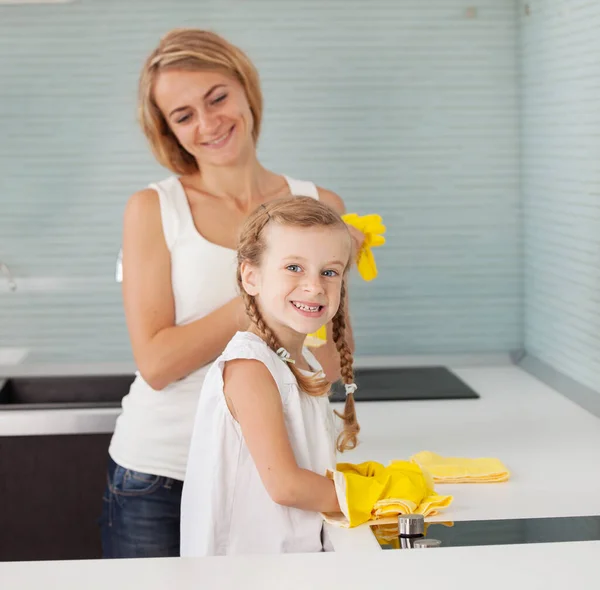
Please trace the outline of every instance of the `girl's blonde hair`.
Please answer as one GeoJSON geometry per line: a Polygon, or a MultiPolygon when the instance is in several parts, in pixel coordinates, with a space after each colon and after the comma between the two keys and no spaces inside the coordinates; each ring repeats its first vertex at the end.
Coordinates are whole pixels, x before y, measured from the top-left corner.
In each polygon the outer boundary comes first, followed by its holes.
{"type": "Polygon", "coordinates": [[[198,165],[194,157],[181,146],[154,100],[154,88],[158,76],[162,71],[175,70],[200,71],[219,71],[236,80],[241,84],[247,98],[253,119],[252,136],[256,145],[260,133],[263,105],[263,101],[258,72],[249,57],[240,49],[213,32],[199,29],[183,28],[171,30],[161,39],[158,46],[148,57],[142,69],[139,81],[138,100],[138,118],[143,131],[158,162],[177,174],[192,174],[198,171],[198,165]]]}
{"type": "MultiPolygon", "coordinates": [[[[246,220],[241,233],[238,248],[237,282],[250,320],[254,324],[269,347],[276,353],[280,347],[277,337],[262,318],[254,296],[249,295],[245,290],[242,283],[241,267],[243,262],[256,266],[260,265],[262,256],[267,246],[263,229],[270,223],[275,223],[285,226],[306,228],[311,227],[323,227],[347,230],[346,226],[339,215],[326,205],[310,197],[293,197],[275,200],[261,206],[246,220]]],[[[342,380],[346,385],[354,383],[353,355],[346,341],[346,311],[345,307],[346,285],[346,272],[349,266],[350,260],[344,272],[338,311],[333,318],[333,332],[332,337],[340,356],[342,380]]],[[[347,395],[343,414],[335,412],[343,421],[344,427],[337,440],[337,447],[340,452],[356,447],[359,429],[356,415],[354,393],[347,395]]],[[[288,364],[302,390],[313,397],[329,394],[330,384],[324,377],[306,376],[293,364],[288,364]]]]}

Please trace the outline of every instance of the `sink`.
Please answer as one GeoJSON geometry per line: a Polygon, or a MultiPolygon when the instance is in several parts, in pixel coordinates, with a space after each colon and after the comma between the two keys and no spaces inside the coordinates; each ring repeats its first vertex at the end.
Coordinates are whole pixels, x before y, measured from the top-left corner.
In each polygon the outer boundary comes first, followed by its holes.
{"type": "MultiPolygon", "coordinates": [[[[132,374],[111,375],[93,375],[9,377],[3,382],[0,378],[0,411],[12,410],[41,409],[119,407],[122,399],[128,392],[131,384],[136,376],[132,374]]],[[[371,368],[357,369],[355,377],[358,388],[356,395],[356,402],[369,401],[475,399],[480,396],[452,373],[443,367],[371,368]]],[[[332,387],[331,401],[338,402],[345,400],[345,393],[342,385],[338,383],[332,387]]]]}
{"type": "Polygon", "coordinates": [[[119,407],[122,399],[128,392],[135,375],[100,375],[98,376],[50,376],[10,377],[0,382],[0,411],[32,409],[48,409],[106,407],[119,407]]]}

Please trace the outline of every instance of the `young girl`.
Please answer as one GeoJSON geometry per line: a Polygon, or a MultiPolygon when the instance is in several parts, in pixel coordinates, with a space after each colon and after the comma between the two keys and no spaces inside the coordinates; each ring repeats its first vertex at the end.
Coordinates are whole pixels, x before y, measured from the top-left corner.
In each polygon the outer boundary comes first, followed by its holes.
{"type": "Polygon", "coordinates": [[[354,448],[359,429],[354,409],[353,357],[345,339],[345,280],[352,256],[351,236],[340,216],[327,206],[312,198],[300,197],[272,201],[259,207],[246,221],[239,240],[237,280],[250,321],[249,331],[237,333],[210,369],[204,382],[196,415],[182,497],[181,514],[181,556],[195,556],[322,551],[324,547],[322,512],[340,511],[334,484],[325,474],[336,467],[336,441],[334,419],[327,395],[330,387],[316,359],[303,345],[306,336],[333,319],[333,338],[341,359],[341,372],[347,393],[342,430],[337,438],[337,451],[354,448]]]}

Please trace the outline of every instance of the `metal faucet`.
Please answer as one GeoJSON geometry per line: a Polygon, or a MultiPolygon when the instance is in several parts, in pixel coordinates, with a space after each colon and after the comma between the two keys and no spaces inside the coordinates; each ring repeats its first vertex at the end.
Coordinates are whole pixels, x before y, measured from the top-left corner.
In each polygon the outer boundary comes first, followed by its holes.
{"type": "Polygon", "coordinates": [[[0,261],[0,271],[6,276],[8,283],[9,289],[12,293],[17,290],[17,284],[14,279],[12,275],[8,266],[4,262],[0,261]]]}

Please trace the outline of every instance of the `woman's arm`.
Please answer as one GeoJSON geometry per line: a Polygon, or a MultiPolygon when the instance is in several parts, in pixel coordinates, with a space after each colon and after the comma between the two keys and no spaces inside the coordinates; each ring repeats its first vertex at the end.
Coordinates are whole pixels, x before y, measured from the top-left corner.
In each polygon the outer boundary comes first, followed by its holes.
{"type": "Polygon", "coordinates": [[[247,329],[248,322],[242,300],[238,297],[205,317],[183,326],[175,326],[175,311],[171,280],[170,256],[163,234],[158,196],[155,190],[147,189],[134,194],[125,208],[123,240],[123,281],[122,286],[125,314],[134,357],[139,371],[152,388],[159,390],[171,383],[184,377],[215,359],[223,350],[236,331],[247,329]]]}
{"type": "MultiPolygon", "coordinates": [[[[312,348],[311,351],[320,363],[325,373],[328,380],[332,383],[340,379],[341,375],[340,370],[340,358],[335,345],[332,339],[332,322],[327,323],[327,343],[318,348],[312,348]]],[[[340,215],[346,214],[346,209],[343,200],[334,192],[318,187],[319,197],[321,201],[328,205],[340,215]]],[[[349,307],[348,292],[346,292],[346,341],[352,352],[355,350],[355,345],[349,311],[349,307]]],[[[355,243],[355,248],[358,247],[358,242],[361,238],[351,231],[351,234],[355,243]]]]}
{"type": "Polygon", "coordinates": [[[266,490],[273,501],[280,505],[318,512],[336,512],[340,510],[333,481],[324,476],[298,467],[289,440],[286,428],[280,394],[272,376],[264,364],[257,360],[239,359],[226,363],[224,373],[224,390],[227,404],[233,416],[238,422],[247,445],[266,490]]]}

